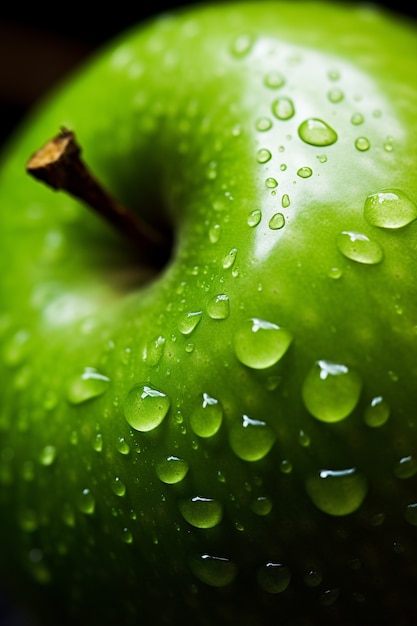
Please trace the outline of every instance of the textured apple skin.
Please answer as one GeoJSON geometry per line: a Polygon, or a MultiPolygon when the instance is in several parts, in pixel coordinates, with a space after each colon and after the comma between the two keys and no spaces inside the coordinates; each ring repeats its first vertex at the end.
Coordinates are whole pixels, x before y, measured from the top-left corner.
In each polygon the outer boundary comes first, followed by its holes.
{"type": "Polygon", "coordinates": [[[0,563],[3,579],[20,603],[31,607],[41,624],[178,624],[263,626],[413,624],[416,618],[417,552],[417,224],[415,217],[399,228],[375,226],[363,213],[368,195],[395,190],[412,217],[417,197],[417,106],[416,27],[369,8],[327,4],[262,2],[198,8],[162,18],[124,35],[61,87],[25,124],[6,152],[0,178],[0,497],[1,523],[0,563]],[[160,228],[171,228],[175,237],[170,261],[159,275],[102,222],[64,194],[56,194],[25,176],[26,159],[62,126],[75,130],[87,163],[118,199],[160,228]],[[300,137],[300,124],[317,117],[338,134],[336,142],[313,146],[300,137]],[[144,386],[159,391],[160,405],[140,403],[144,386]],[[130,423],[139,411],[153,419],[141,430],[130,423]],[[280,337],[289,347],[273,364],[276,340],[280,337]],[[247,320],[269,322],[256,335],[247,320]],[[325,380],[342,382],[329,397],[325,380]],[[365,250],[351,245],[354,232],[365,250]]]}

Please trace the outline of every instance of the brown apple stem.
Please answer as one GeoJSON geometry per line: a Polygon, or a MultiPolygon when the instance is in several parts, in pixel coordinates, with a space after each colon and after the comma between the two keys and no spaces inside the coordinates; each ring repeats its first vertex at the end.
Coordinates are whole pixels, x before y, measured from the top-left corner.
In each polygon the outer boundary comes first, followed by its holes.
{"type": "Polygon", "coordinates": [[[97,181],[81,158],[81,150],[72,131],[62,128],[60,133],[32,155],[26,166],[27,172],[35,178],[45,183],[55,190],[64,190],[72,196],[80,200],[102,217],[125,237],[129,238],[140,252],[153,257],[153,260],[165,261],[169,250],[169,242],[165,236],[154,229],[137,215],[118,203],[104,187],[97,181]]]}

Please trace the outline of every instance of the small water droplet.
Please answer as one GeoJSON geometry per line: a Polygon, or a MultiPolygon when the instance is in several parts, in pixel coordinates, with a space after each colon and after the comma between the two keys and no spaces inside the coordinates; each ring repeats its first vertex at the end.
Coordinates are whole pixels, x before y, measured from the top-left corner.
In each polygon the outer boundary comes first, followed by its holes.
{"type": "Polygon", "coordinates": [[[190,425],[195,434],[205,438],[214,436],[218,431],[222,423],[223,417],[223,410],[221,405],[217,399],[213,398],[206,393],[203,393],[202,398],[191,414],[190,419],[190,425]]]}
{"type": "Polygon", "coordinates": [[[265,496],[260,496],[255,499],[251,504],[251,508],[254,513],[261,516],[266,516],[271,512],[272,508],[272,503],[271,499],[265,496]]]}
{"type": "Polygon", "coordinates": [[[167,395],[149,384],[136,384],[128,393],[125,399],[124,406],[124,412],[127,422],[136,430],[143,432],[151,431],[162,423],[168,412],[171,402],[167,395]]]}
{"type": "Polygon", "coordinates": [[[126,527],[122,529],[121,538],[124,543],[128,544],[132,544],[133,542],[133,536],[131,531],[126,527]]]}
{"type": "Polygon", "coordinates": [[[346,258],[362,264],[375,265],[383,261],[384,255],[383,249],[378,242],[369,238],[369,237],[362,233],[351,231],[343,231],[336,237],[336,244],[339,250],[346,258]]]}
{"type": "Polygon", "coordinates": [[[417,527],[417,503],[412,503],[407,506],[405,512],[404,516],[406,521],[412,525],[417,527]]]}
{"type": "Polygon", "coordinates": [[[307,572],[304,576],[304,581],[307,586],[312,588],[316,587],[321,584],[322,580],[322,576],[320,572],[317,571],[312,569],[307,572]]]}
{"type": "Polygon", "coordinates": [[[284,227],[285,223],[285,218],[283,214],[279,212],[273,215],[270,220],[268,225],[271,230],[278,230],[284,227]]]}
{"type": "Polygon", "coordinates": [[[337,588],[331,588],[333,589],[328,589],[320,595],[320,604],[327,607],[333,605],[337,600],[341,591],[337,588]]]}
{"type": "Polygon", "coordinates": [[[284,355],[288,349],[293,339],[292,335],[288,330],[268,321],[257,318],[252,318],[247,320],[237,328],[234,338],[234,345],[235,353],[239,361],[243,364],[254,369],[264,369],[270,367],[279,361],[284,355]]]}
{"type": "Polygon", "coordinates": [[[301,123],[298,129],[298,133],[300,137],[305,143],[316,146],[328,146],[334,144],[338,138],[337,133],[327,123],[320,119],[316,118],[309,118],[301,123]]]}
{"type": "Polygon", "coordinates": [[[231,448],[240,459],[247,461],[256,461],[262,459],[268,454],[275,442],[276,438],[275,432],[264,421],[253,419],[243,414],[241,422],[236,422],[230,427],[229,437],[231,448]]]}
{"type": "Polygon", "coordinates": [[[190,567],[197,578],[204,583],[210,586],[217,587],[223,587],[232,583],[236,577],[238,569],[235,563],[229,559],[224,557],[213,556],[208,554],[204,554],[191,560],[190,567]]]}
{"type": "Polygon", "coordinates": [[[281,204],[282,208],[288,208],[290,205],[290,199],[288,194],[284,194],[282,197],[281,204]]]}
{"type": "Polygon", "coordinates": [[[361,125],[364,121],[364,117],[361,113],[357,112],[358,113],[354,113],[351,118],[351,123],[354,125],[361,125]]]}
{"type": "Polygon", "coordinates": [[[193,312],[189,312],[183,317],[179,320],[178,328],[181,333],[186,336],[190,335],[195,329],[201,320],[202,316],[202,311],[195,311],[193,312]]]}
{"type": "Polygon", "coordinates": [[[258,151],[256,157],[257,161],[262,164],[266,163],[272,158],[272,154],[271,153],[268,149],[263,148],[259,150],[258,151]]]}
{"type": "Polygon", "coordinates": [[[3,355],[5,364],[11,367],[15,367],[21,364],[27,355],[29,347],[30,335],[27,330],[20,330],[14,334],[6,344],[3,355]]]}
{"type": "Polygon", "coordinates": [[[237,248],[232,248],[225,256],[223,259],[222,264],[223,268],[226,269],[232,268],[234,264],[236,259],[237,253],[237,248]]]}
{"type": "Polygon", "coordinates": [[[366,479],[356,468],[351,468],[337,471],[327,470],[322,470],[307,479],[306,484],[306,489],[308,494],[315,505],[323,512],[333,516],[344,516],[352,513],[360,507],[364,500],[367,494],[368,486],[366,479]]]}
{"type": "Polygon", "coordinates": [[[27,508],[21,511],[18,516],[18,523],[21,529],[26,532],[33,532],[37,530],[39,526],[39,520],[37,512],[35,510],[27,508]]]}
{"type": "Polygon", "coordinates": [[[309,436],[304,430],[300,430],[298,434],[298,438],[299,444],[303,447],[308,447],[310,446],[311,440],[309,436]]]}
{"type": "Polygon", "coordinates": [[[152,368],[159,364],[164,352],[166,340],[163,336],[158,336],[148,343],[145,348],[143,352],[143,360],[147,362],[152,368]]]}
{"type": "Polygon", "coordinates": [[[417,206],[403,191],[391,189],[387,189],[370,195],[366,199],[364,209],[364,217],[371,225],[383,228],[393,229],[402,228],[417,219],[417,206]]]}
{"type": "Polygon", "coordinates": [[[212,528],[220,523],[223,517],[223,508],[220,502],[214,499],[197,496],[189,499],[180,501],[179,506],[180,511],[185,520],[194,527],[204,529],[212,528]]]}
{"type": "Polygon", "coordinates": [[[126,492],[126,487],[119,477],[116,476],[111,482],[111,488],[113,492],[116,496],[121,497],[125,496],[126,492]]]}
{"type": "Polygon", "coordinates": [[[399,462],[395,465],[394,470],[394,474],[397,478],[402,479],[408,479],[417,474],[417,459],[410,455],[411,456],[406,456],[401,458],[399,462]]]}
{"type": "Polygon", "coordinates": [[[334,89],[330,90],[327,95],[330,102],[335,103],[340,103],[344,98],[344,94],[342,90],[338,89],[334,89]]]}
{"type": "Polygon", "coordinates": [[[282,97],[275,100],[272,104],[272,113],[277,119],[285,121],[290,119],[295,115],[295,110],[293,102],[290,98],[286,97],[282,97]]]}
{"type": "Polygon", "coordinates": [[[280,471],[284,474],[289,474],[291,473],[293,468],[292,464],[289,460],[285,459],[281,461],[280,466],[280,471]]]}
{"type": "Polygon", "coordinates": [[[217,294],[210,299],[207,305],[207,311],[210,318],[218,320],[222,320],[228,318],[230,313],[230,304],[229,297],[225,294],[217,294]]]}
{"type": "Polygon", "coordinates": [[[44,467],[49,466],[53,464],[55,460],[57,455],[57,451],[55,446],[51,445],[48,445],[43,448],[39,457],[39,461],[41,465],[46,466],[44,467]]]}
{"type": "Polygon", "coordinates": [[[214,224],[209,230],[209,239],[212,244],[214,244],[218,242],[220,238],[221,234],[221,228],[220,224],[214,224]]]}
{"type": "Polygon", "coordinates": [[[337,267],[331,267],[328,273],[329,278],[336,280],[342,277],[343,273],[341,269],[337,267]]]}
{"type": "Polygon", "coordinates": [[[303,168],[298,169],[297,174],[300,178],[304,178],[305,179],[311,177],[313,173],[312,169],[306,166],[302,167],[303,168]]]}
{"type": "Polygon", "coordinates": [[[370,144],[369,140],[365,137],[358,137],[355,141],[355,145],[356,149],[362,152],[366,151],[370,149],[370,144]]]}
{"type": "Polygon", "coordinates": [[[102,395],[107,391],[110,381],[108,377],[102,374],[92,367],[86,367],[81,375],[74,377],[70,382],[67,388],[67,399],[72,404],[79,404],[98,397],[102,395]]]}
{"type": "Polygon", "coordinates": [[[277,89],[282,87],[285,83],[285,79],[282,74],[276,71],[270,71],[265,75],[264,80],[264,85],[271,89],[277,89]]]}
{"type": "Polygon", "coordinates": [[[63,522],[68,526],[70,527],[74,527],[76,519],[75,520],[75,515],[74,511],[72,507],[69,503],[64,503],[61,514],[63,522]]]}
{"type": "Polygon", "coordinates": [[[235,39],[232,43],[231,50],[232,54],[237,58],[241,58],[247,55],[250,51],[254,43],[254,39],[252,35],[248,34],[242,34],[235,39]]]}
{"type": "Polygon", "coordinates": [[[175,484],[181,482],[187,474],[189,469],[189,464],[183,459],[179,457],[170,455],[162,460],[156,467],[156,474],[161,481],[167,484],[175,484]]]}
{"type": "Polygon", "coordinates": [[[126,456],[130,453],[130,449],[131,450],[129,445],[124,437],[119,437],[116,442],[116,448],[120,454],[126,456]]]}
{"type": "Polygon", "coordinates": [[[314,365],[305,379],[302,389],[302,394],[305,405],[309,412],[320,421],[329,423],[341,421],[351,414],[358,403],[362,387],[362,382],[358,374],[353,370],[344,365],[334,363],[324,360],[319,360],[314,365]]]}
{"type": "Polygon", "coordinates": [[[103,438],[101,433],[98,433],[94,436],[92,444],[93,449],[97,452],[101,452],[103,448],[103,438]]]}
{"type": "Polygon", "coordinates": [[[249,215],[247,219],[247,222],[250,227],[256,227],[260,222],[262,218],[262,214],[261,210],[257,209],[252,211],[249,215]]]}
{"type": "Polygon", "coordinates": [[[270,118],[266,117],[261,117],[256,120],[255,126],[258,131],[263,132],[268,131],[272,126],[272,121],[270,118]]]}
{"type": "Polygon", "coordinates": [[[272,177],[270,177],[266,179],[265,184],[266,187],[271,189],[275,189],[278,185],[278,181],[274,178],[272,177]]]}
{"type": "Polygon", "coordinates": [[[373,398],[369,406],[365,409],[364,418],[365,423],[370,427],[380,427],[386,423],[390,415],[390,408],[387,402],[380,396],[373,398]]]}
{"type": "Polygon", "coordinates": [[[257,581],[261,588],[268,593],[275,594],[281,593],[287,589],[290,583],[291,575],[289,568],[281,563],[269,562],[257,569],[257,581]]]}
{"type": "Polygon", "coordinates": [[[89,515],[93,514],[95,510],[95,498],[89,489],[85,488],[80,495],[77,502],[77,506],[80,512],[89,515]]]}

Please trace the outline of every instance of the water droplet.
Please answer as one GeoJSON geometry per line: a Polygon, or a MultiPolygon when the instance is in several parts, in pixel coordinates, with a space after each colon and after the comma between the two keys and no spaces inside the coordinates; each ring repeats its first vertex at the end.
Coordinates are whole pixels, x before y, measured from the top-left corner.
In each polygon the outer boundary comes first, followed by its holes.
{"type": "Polygon", "coordinates": [[[231,268],[234,264],[236,259],[237,253],[237,248],[232,248],[225,256],[222,261],[222,265],[224,269],[228,269],[231,268]]]}
{"type": "Polygon", "coordinates": [[[414,504],[410,504],[406,507],[405,514],[405,520],[409,523],[414,526],[417,526],[417,503],[412,503],[414,504]]]}
{"type": "Polygon", "coordinates": [[[285,223],[285,218],[283,214],[279,212],[273,215],[270,220],[268,225],[271,230],[278,230],[284,227],[285,223]]]}
{"type": "Polygon", "coordinates": [[[411,456],[406,456],[400,459],[400,461],[395,465],[394,470],[394,474],[397,478],[402,479],[407,479],[417,474],[417,459],[410,455],[411,456]]]}
{"type": "Polygon", "coordinates": [[[262,214],[261,210],[257,209],[250,213],[248,217],[247,222],[250,227],[256,227],[260,222],[262,218],[262,214]]]}
{"type": "Polygon", "coordinates": [[[277,89],[282,87],[285,84],[285,80],[281,73],[275,71],[271,71],[266,74],[264,79],[264,83],[266,87],[273,89],[277,89]]]}
{"type": "Polygon", "coordinates": [[[126,487],[119,477],[116,476],[111,482],[111,488],[114,494],[119,497],[123,497],[126,493],[126,487]]]}
{"type": "Polygon", "coordinates": [[[272,126],[272,120],[266,117],[263,117],[256,120],[255,126],[258,131],[263,132],[268,131],[272,126]]]}
{"type": "Polygon", "coordinates": [[[272,158],[272,154],[271,153],[268,149],[263,148],[259,150],[258,150],[256,158],[257,158],[257,162],[262,164],[266,163],[272,158]]]}
{"type": "Polygon", "coordinates": [[[270,177],[266,179],[265,184],[266,187],[271,189],[275,189],[278,185],[278,181],[274,178],[272,177],[270,177]]]}
{"type": "Polygon", "coordinates": [[[285,459],[281,461],[280,466],[280,471],[284,474],[289,474],[291,473],[293,468],[292,464],[289,460],[285,459]]]}
{"type": "Polygon", "coordinates": [[[366,151],[370,149],[370,144],[369,140],[365,137],[358,137],[355,141],[355,145],[356,149],[362,152],[366,151]]]}
{"type": "Polygon", "coordinates": [[[183,459],[176,456],[168,456],[156,465],[156,474],[161,481],[167,484],[175,484],[182,481],[188,473],[189,467],[188,463],[183,459]]]}
{"type": "Polygon", "coordinates": [[[26,358],[29,346],[30,335],[28,331],[24,330],[20,330],[14,334],[6,344],[3,356],[5,364],[11,367],[15,367],[21,364],[24,359],[26,358]]]}
{"type": "Polygon", "coordinates": [[[69,503],[64,503],[61,514],[63,522],[68,526],[70,527],[74,527],[76,519],[75,520],[75,515],[74,511],[72,507],[69,503]]]}
{"type": "Polygon", "coordinates": [[[209,239],[212,244],[214,244],[218,242],[220,238],[221,234],[221,228],[220,224],[214,224],[209,230],[209,239]]]}
{"type": "Polygon", "coordinates": [[[143,432],[151,431],[162,423],[167,414],[170,407],[170,400],[166,394],[150,385],[146,384],[136,384],[129,392],[126,397],[124,404],[124,412],[127,422],[136,430],[143,432]]]}
{"type": "Polygon", "coordinates": [[[337,600],[341,591],[337,588],[332,588],[334,589],[328,589],[320,595],[320,604],[323,606],[330,606],[334,604],[337,600]]]}
{"type": "Polygon", "coordinates": [[[337,471],[327,470],[322,470],[306,480],[306,489],[308,494],[315,505],[323,512],[333,516],[344,516],[352,513],[360,507],[367,495],[368,487],[365,477],[355,468],[351,468],[337,471]]]}
{"type": "Polygon", "coordinates": [[[128,443],[126,441],[124,437],[119,437],[116,442],[116,447],[119,453],[125,456],[129,454],[130,452],[130,447],[128,443]]]}
{"type": "Polygon", "coordinates": [[[291,99],[287,97],[282,97],[275,100],[272,104],[272,112],[274,116],[278,119],[283,120],[287,120],[293,117],[295,113],[294,105],[291,99]]]}
{"type": "Polygon", "coordinates": [[[270,322],[257,318],[252,318],[247,320],[238,327],[234,337],[234,345],[235,353],[239,361],[243,364],[254,369],[264,369],[270,367],[275,364],[281,359],[288,349],[293,339],[292,335],[288,330],[270,322]]]}
{"type": "Polygon", "coordinates": [[[230,444],[232,449],[239,458],[246,461],[256,461],[262,459],[268,454],[275,442],[276,438],[275,431],[263,421],[252,419],[244,414],[241,422],[236,422],[231,426],[229,436],[230,444]]]}
{"type": "Polygon", "coordinates": [[[96,398],[102,395],[107,391],[110,381],[108,377],[102,374],[92,367],[86,367],[82,374],[72,379],[67,388],[67,398],[70,403],[75,404],[80,404],[94,398],[96,398]]]}
{"type": "Polygon", "coordinates": [[[218,294],[211,298],[207,305],[207,311],[209,315],[212,319],[222,320],[228,318],[230,313],[230,306],[229,297],[225,294],[218,294]]]}
{"type": "Polygon", "coordinates": [[[320,154],[322,155],[317,155],[317,158],[320,163],[326,163],[327,161],[327,156],[324,154],[320,154]]]}
{"type": "Polygon", "coordinates": [[[237,574],[237,567],[235,563],[229,559],[224,557],[213,556],[208,554],[204,554],[199,557],[192,559],[190,563],[190,566],[193,572],[199,580],[208,585],[215,587],[223,587],[232,583],[237,574]]]}
{"type": "Polygon", "coordinates": [[[202,399],[198,405],[193,411],[190,418],[190,425],[196,435],[206,438],[211,437],[217,433],[222,423],[223,417],[223,410],[221,405],[217,399],[210,397],[207,393],[203,393],[202,399]]]}
{"type": "Polygon", "coordinates": [[[340,279],[343,274],[342,270],[340,268],[336,267],[331,267],[328,273],[329,278],[331,278],[335,280],[340,279]]]}
{"type": "Polygon", "coordinates": [[[302,389],[302,394],[305,405],[309,412],[320,421],[329,423],[341,421],[351,414],[358,402],[362,387],[362,382],[358,374],[353,370],[344,365],[334,363],[324,360],[319,360],[314,365],[305,379],[302,389]]]}
{"type": "Polygon", "coordinates": [[[332,81],[336,81],[340,79],[340,72],[336,69],[330,69],[328,73],[328,78],[332,81]]]}
{"type": "Polygon", "coordinates": [[[93,495],[90,490],[87,488],[82,491],[79,497],[77,503],[78,508],[80,512],[90,515],[94,513],[95,509],[95,499],[93,495]]]}
{"type": "Polygon", "coordinates": [[[290,199],[288,194],[284,194],[282,197],[281,204],[282,208],[288,208],[290,205],[290,199]]]}
{"type": "Polygon", "coordinates": [[[344,94],[342,90],[338,89],[333,89],[328,92],[328,98],[330,102],[335,103],[340,103],[344,98],[344,94]]]}
{"type": "Polygon", "coordinates": [[[133,536],[131,531],[126,527],[122,529],[121,538],[124,543],[128,544],[132,544],[133,542],[133,536]]]}
{"type": "Polygon", "coordinates": [[[152,368],[159,364],[164,352],[166,340],[163,336],[159,336],[154,339],[148,343],[143,352],[143,358],[152,368]]]}
{"type": "Polygon", "coordinates": [[[298,169],[297,174],[300,178],[304,178],[305,179],[311,177],[313,173],[312,169],[306,166],[302,167],[303,168],[298,169]]]}
{"type": "Polygon", "coordinates": [[[43,448],[39,457],[39,461],[41,465],[46,466],[44,467],[49,466],[53,464],[56,458],[57,452],[56,447],[52,445],[48,445],[43,448]]]}
{"type": "Polygon", "coordinates": [[[370,195],[366,199],[364,209],[364,217],[371,225],[383,228],[393,229],[402,228],[417,219],[417,206],[403,191],[391,189],[387,189],[370,195]]]}
{"type": "Polygon", "coordinates": [[[316,587],[321,584],[322,580],[322,576],[319,571],[313,570],[309,570],[304,576],[304,580],[305,584],[309,587],[316,587]]]}
{"type": "Polygon", "coordinates": [[[358,113],[354,113],[351,118],[351,123],[354,125],[361,125],[364,121],[364,117],[361,113],[357,112],[358,113]]]}
{"type": "Polygon", "coordinates": [[[369,237],[362,233],[351,231],[343,231],[336,237],[336,244],[340,252],[347,258],[356,262],[364,264],[374,265],[382,262],[384,255],[383,249],[378,242],[370,239],[369,237]]]}
{"type": "Polygon", "coordinates": [[[267,515],[271,512],[272,508],[272,503],[271,499],[265,496],[260,496],[254,500],[251,504],[251,508],[254,513],[258,515],[263,516],[267,515]]]}
{"type": "Polygon", "coordinates": [[[193,311],[195,312],[190,312],[185,315],[179,322],[178,327],[181,333],[187,336],[191,334],[195,329],[201,320],[202,316],[202,311],[193,311]]]}
{"type": "Polygon", "coordinates": [[[19,512],[18,519],[18,523],[21,529],[26,532],[33,532],[37,530],[39,526],[39,522],[38,515],[36,511],[32,509],[25,509],[19,512]]]}
{"type": "Polygon", "coordinates": [[[263,590],[269,593],[276,594],[281,593],[287,589],[289,585],[291,577],[290,571],[288,567],[280,563],[268,562],[257,570],[257,579],[258,583],[263,590]]]}
{"type": "Polygon", "coordinates": [[[205,529],[212,528],[221,522],[223,515],[223,508],[220,502],[214,499],[197,496],[190,499],[179,501],[179,507],[180,511],[185,520],[194,527],[205,529]]]}
{"type": "Polygon", "coordinates": [[[254,39],[252,35],[248,34],[242,34],[235,39],[232,44],[231,49],[232,55],[238,58],[241,58],[247,55],[250,51],[254,43],[254,39]]]}
{"type": "Polygon", "coordinates": [[[373,398],[369,406],[365,409],[364,418],[365,423],[370,427],[380,427],[386,423],[390,415],[390,408],[387,402],[380,396],[373,398]]]}
{"type": "Polygon", "coordinates": [[[97,452],[101,452],[103,448],[103,438],[101,433],[98,433],[94,436],[92,445],[93,449],[97,452]]]}
{"type": "Polygon", "coordinates": [[[298,439],[299,443],[302,447],[306,447],[310,446],[311,440],[309,436],[304,430],[300,430],[298,434],[298,439]]]}
{"type": "Polygon", "coordinates": [[[298,129],[298,133],[300,137],[305,143],[316,146],[328,146],[334,144],[338,138],[337,133],[325,122],[317,118],[310,118],[302,122],[298,129]]]}

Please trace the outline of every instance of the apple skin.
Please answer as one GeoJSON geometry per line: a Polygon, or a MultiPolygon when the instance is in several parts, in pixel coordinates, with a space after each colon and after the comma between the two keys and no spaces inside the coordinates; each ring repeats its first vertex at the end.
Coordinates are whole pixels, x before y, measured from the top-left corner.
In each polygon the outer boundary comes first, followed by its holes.
{"type": "Polygon", "coordinates": [[[200,6],[165,16],[124,34],[61,86],[26,122],[5,152],[0,177],[0,510],[1,518],[0,569],[5,586],[42,624],[174,624],[223,625],[414,624],[416,619],[417,551],[417,177],[417,107],[416,26],[373,8],[332,3],[256,2],[200,6]],[[89,166],[119,200],[142,215],[156,227],[173,231],[172,257],[159,272],[98,218],[69,197],[34,182],[23,172],[27,158],[63,125],[75,131],[89,166]]]}

